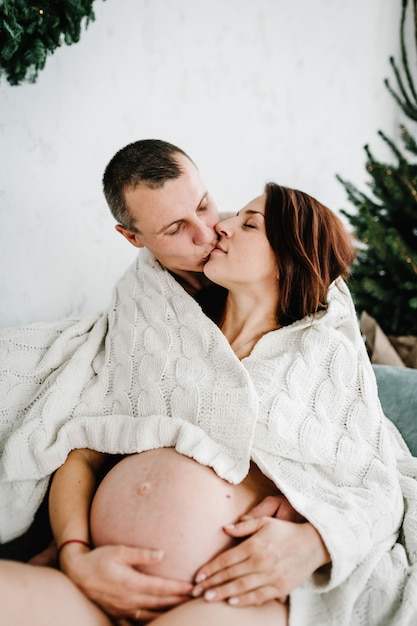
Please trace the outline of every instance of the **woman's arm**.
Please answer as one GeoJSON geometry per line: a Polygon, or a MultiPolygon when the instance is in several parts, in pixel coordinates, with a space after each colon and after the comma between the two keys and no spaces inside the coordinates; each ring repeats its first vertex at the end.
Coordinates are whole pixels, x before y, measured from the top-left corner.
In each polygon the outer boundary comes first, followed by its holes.
{"type": "MultiPolygon", "coordinates": [[[[119,617],[134,617],[138,609],[142,609],[141,619],[152,619],[158,615],[161,609],[181,603],[188,599],[192,587],[187,583],[164,579],[139,572],[141,566],[154,564],[164,558],[161,551],[123,546],[106,546],[94,549],[80,543],[66,543],[59,554],[59,563],[61,568],[89,598],[101,606],[107,613],[119,617]]],[[[108,455],[84,449],[71,452],[63,466],[57,470],[52,482],[49,501],[51,525],[58,548],[68,541],[75,539],[89,543],[89,513],[96,486],[96,475],[103,467],[108,455]]]]}
{"type": "MultiPolygon", "coordinates": [[[[77,539],[89,544],[90,540],[89,533],[89,514],[90,506],[96,487],[96,475],[103,466],[107,458],[107,455],[89,449],[80,449],[71,451],[66,461],[56,472],[52,481],[49,499],[49,513],[52,530],[58,549],[67,541],[77,539]]],[[[87,547],[78,543],[69,543],[64,546],[59,555],[61,568],[65,571],[67,562],[71,560],[69,555],[88,551],[87,547]]]]}

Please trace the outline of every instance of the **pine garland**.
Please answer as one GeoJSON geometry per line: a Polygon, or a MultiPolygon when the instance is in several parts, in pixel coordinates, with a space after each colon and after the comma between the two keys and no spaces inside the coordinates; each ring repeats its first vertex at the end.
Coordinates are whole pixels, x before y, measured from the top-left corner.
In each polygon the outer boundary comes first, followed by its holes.
{"type": "Polygon", "coordinates": [[[0,7],[0,77],[4,74],[11,85],[18,85],[25,81],[35,83],[40,70],[44,68],[48,54],[52,54],[56,49],[64,43],[70,45],[79,41],[83,19],[86,28],[95,17],[92,7],[94,0],[36,0],[32,3],[25,0],[4,0],[0,7]]]}
{"type": "MultiPolygon", "coordinates": [[[[402,152],[381,130],[378,134],[389,147],[395,159],[395,163],[381,163],[375,159],[368,145],[364,148],[367,155],[367,170],[371,178],[369,185],[373,196],[360,192],[355,186],[338,175],[337,179],[343,184],[350,202],[357,208],[357,212],[340,211],[350,220],[358,240],[358,255],[352,267],[350,286],[358,311],[365,311],[375,318],[386,334],[395,336],[402,335],[417,335],[417,143],[405,126],[401,126],[401,138],[404,148],[402,152]],[[408,152],[412,158],[412,163],[406,158],[404,151],[408,152]]],[[[417,95],[410,69],[405,42],[405,28],[408,0],[403,0],[400,32],[402,69],[401,73],[394,59],[390,58],[398,88],[396,92],[385,79],[386,87],[407,116],[417,122],[417,95]]],[[[413,15],[416,26],[417,0],[413,0],[414,10],[413,15]]],[[[417,48],[417,33],[415,29],[415,42],[417,48]]]]}

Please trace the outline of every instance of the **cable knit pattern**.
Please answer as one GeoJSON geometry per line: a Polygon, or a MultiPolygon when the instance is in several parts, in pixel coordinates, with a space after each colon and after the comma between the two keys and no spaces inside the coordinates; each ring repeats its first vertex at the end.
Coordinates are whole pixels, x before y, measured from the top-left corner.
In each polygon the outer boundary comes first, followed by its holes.
{"type": "Polygon", "coordinates": [[[224,479],[237,484],[247,474],[251,458],[283,491],[298,511],[317,527],[333,557],[331,571],[316,575],[291,595],[290,625],[407,626],[417,623],[417,460],[410,455],[398,432],[382,414],[373,373],[360,335],[352,300],[345,284],[340,279],[330,288],[328,311],[263,336],[249,356],[239,362],[220,330],[205,316],[199,306],[147,251],[141,251],[136,261],[117,284],[109,311],[98,317],[2,331],[0,335],[1,443],[3,452],[0,467],[0,530],[2,542],[20,534],[28,527],[46,489],[50,474],[63,463],[70,449],[87,447],[111,453],[132,453],[168,445],[212,468],[224,479]]]}

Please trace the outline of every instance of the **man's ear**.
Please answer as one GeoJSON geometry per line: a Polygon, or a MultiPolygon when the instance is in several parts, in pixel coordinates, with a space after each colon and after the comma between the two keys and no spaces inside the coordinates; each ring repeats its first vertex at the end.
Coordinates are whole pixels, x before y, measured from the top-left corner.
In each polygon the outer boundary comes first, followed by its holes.
{"type": "Polygon", "coordinates": [[[115,224],[115,229],[129,241],[134,246],[139,248],[143,248],[144,246],[138,234],[131,231],[119,224],[117,224],[116,226],[115,224]]]}

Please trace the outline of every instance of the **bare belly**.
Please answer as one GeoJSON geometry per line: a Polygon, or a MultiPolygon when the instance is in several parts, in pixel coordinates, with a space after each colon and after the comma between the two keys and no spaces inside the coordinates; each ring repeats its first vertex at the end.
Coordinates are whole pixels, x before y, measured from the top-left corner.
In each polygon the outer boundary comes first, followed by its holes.
{"type": "Polygon", "coordinates": [[[232,485],[217,476],[214,471],[178,453],[173,448],[162,448],[128,456],[117,464],[103,479],[94,497],[91,509],[90,520],[92,542],[95,546],[118,544],[164,550],[164,558],[159,564],[140,568],[144,572],[169,578],[191,581],[200,566],[233,544],[233,540],[225,534],[222,528],[225,524],[232,523],[266,496],[277,492],[276,487],[253,464],[247,478],[240,485],[232,485]]]}

